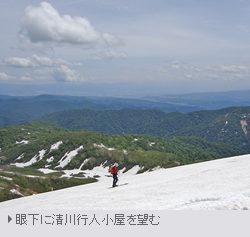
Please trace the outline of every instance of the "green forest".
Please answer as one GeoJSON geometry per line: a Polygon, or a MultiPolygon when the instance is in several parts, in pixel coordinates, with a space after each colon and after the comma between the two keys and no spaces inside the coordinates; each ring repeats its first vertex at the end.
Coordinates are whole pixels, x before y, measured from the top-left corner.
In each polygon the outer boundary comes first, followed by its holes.
{"type": "Polygon", "coordinates": [[[177,112],[169,113],[167,114],[158,110],[136,110],[130,109],[101,111],[85,110],[74,110],[52,113],[36,118],[35,121],[45,121],[56,124],[62,127],[73,130],[87,130],[110,135],[116,135],[135,134],[168,138],[183,136],[195,136],[215,143],[220,142],[227,143],[238,147],[250,153],[250,144],[249,139],[242,127],[241,121],[247,121],[250,115],[250,107],[231,107],[225,109],[209,111],[197,111],[184,114],[177,112]]]}

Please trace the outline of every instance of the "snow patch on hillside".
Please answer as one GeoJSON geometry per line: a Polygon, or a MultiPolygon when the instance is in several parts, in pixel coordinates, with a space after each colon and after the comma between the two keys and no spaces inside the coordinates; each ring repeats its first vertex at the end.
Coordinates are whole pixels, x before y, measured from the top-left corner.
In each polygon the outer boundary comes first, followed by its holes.
{"type": "Polygon", "coordinates": [[[25,163],[14,163],[14,164],[12,163],[11,165],[14,165],[20,168],[25,168],[23,167],[29,166],[43,159],[43,157],[46,152],[46,150],[42,150],[38,152],[40,153],[39,154],[34,156],[31,160],[25,163]]]}
{"type": "MultiPolygon", "coordinates": [[[[83,169],[83,166],[87,163],[89,159],[85,159],[78,169],[68,170],[61,170],[59,171],[65,173],[60,177],[63,178],[71,178],[76,175],[84,175],[83,179],[84,178],[95,178],[99,180],[100,181],[105,180],[108,178],[109,180],[111,176],[112,177],[109,171],[109,166],[105,166],[106,161],[102,164],[99,166],[95,167],[91,170],[87,169],[83,169]]],[[[120,176],[124,176],[128,175],[128,176],[137,174],[138,171],[144,168],[142,167],[140,167],[137,165],[125,172],[126,168],[124,168],[118,171],[118,175],[120,176]]],[[[54,170],[46,168],[41,168],[37,170],[45,174],[47,174],[55,172],[59,172],[56,170],[54,170]]]]}
{"type": "Polygon", "coordinates": [[[24,153],[20,155],[16,160],[19,160],[23,158],[24,157],[24,153]]]}
{"type": "Polygon", "coordinates": [[[79,169],[81,170],[84,165],[89,161],[89,159],[85,159],[83,163],[81,165],[79,169]]]}
{"type": "Polygon", "coordinates": [[[16,144],[28,144],[30,142],[26,140],[22,140],[21,142],[16,141],[16,144]]]}
{"type": "Polygon", "coordinates": [[[104,164],[99,165],[101,166],[95,167],[91,170],[81,170],[81,166],[79,169],[69,170],[63,170],[63,171],[65,174],[60,177],[65,177],[69,178],[73,175],[82,174],[80,173],[84,174],[84,178],[98,178],[98,180],[102,180],[107,178],[108,175],[109,177],[109,167],[104,167],[104,164]]]}
{"type": "Polygon", "coordinates": [[[29,175],[25,175],[25,177],[36,178],[40,178],[45,179],[45,177],[39,176],[29,175]]]}
{"type": "Polygon", "coordinates": [[[117,149],[114,148],[109,148],[102,144],[102,143],[99,145],[95,143],[94,142],[94,147],[104,148],[110,151],[115,150],[117,149]]]}
{"type": "Polygon", "coordinates": [[[164,169],[159,166],[155,167],[151,170],[154,171],[162,169],[164,169]]]}
{"type": "Polygon", "coordinates": [[[56,143],[52,145],[51,144],[50,152],[53,150],[55,150],[59,148],[59,146],[64,142],[60,141],[56,143]]]}
{"type": "Polygon", "coordinates": [[[54,159],[53,155],[52,157],[51,157],[46,160],[48,162],[46,163],[51,163],[54,159]]]}
{"type": "Polygon", "coordinates": [[[144,168],[142,167],[141,167],[138,165],[135,166],[127,171],[127,172],[124,173],[125,169],[125,168],[120,171],[122,173],[125,175],[133,175],[137,174],[138,171],[144,168]]]}
{"type": "Polygon", "coordinates": [[[14,179],[8,177],[0,176],[0,178],[11,181],[12,180],[14,179]]]}
{"type": "Polygon", "coordinates": [[[45,174],[54,173],[59,171],[49,169],[47,168],[41,168],[37,170],[45,174]]]}
{"type": "Polygon", "coordinates": [[[22,196],[24,195],[22,194],[18,191],[15,189],[11,189],[10,192],[17,195],[22,196]]]}
{"type": "Polygon", "coordinates": [[[80,146],[80,147],[68,153],[67,151],[66,154],[58,161],[59,165],[54,168],[63,168],[68,164],[69,164],[72,159],[77,155],[79,150],[83,149],[83,146],[80,146]]]}

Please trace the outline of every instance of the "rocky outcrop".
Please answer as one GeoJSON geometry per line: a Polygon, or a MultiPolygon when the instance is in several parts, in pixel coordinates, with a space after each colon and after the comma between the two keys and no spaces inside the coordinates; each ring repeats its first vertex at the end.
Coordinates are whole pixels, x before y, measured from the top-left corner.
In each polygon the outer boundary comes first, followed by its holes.
{"type": "Polygon", "coordinates": [[[246,127],[247,125],[247,121],[245,120],[241,120],[240,122],[243,130],[245,134],[246,135],[247,135],[247,131],[246,127]]]}

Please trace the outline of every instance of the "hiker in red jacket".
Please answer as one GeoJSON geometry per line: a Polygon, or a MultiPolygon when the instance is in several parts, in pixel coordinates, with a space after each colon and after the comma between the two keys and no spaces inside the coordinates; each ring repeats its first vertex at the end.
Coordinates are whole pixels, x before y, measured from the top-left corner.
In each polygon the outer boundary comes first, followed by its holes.
{"type": "Polygon", "coordinates": [[[117,166],[119,165],[115,164],[111,167],[111,172],[113,175],[113,187],[118,186],[116,184],[118,180],[117,173],[117,166]]]}

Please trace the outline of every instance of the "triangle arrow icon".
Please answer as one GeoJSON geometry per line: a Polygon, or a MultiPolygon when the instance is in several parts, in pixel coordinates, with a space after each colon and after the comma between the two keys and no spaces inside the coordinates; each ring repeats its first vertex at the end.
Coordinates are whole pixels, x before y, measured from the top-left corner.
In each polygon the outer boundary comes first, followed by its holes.
{"type": "Polygon", "coordinates": [[[12,219],[8,214],[8,224],[12,219]]]}

